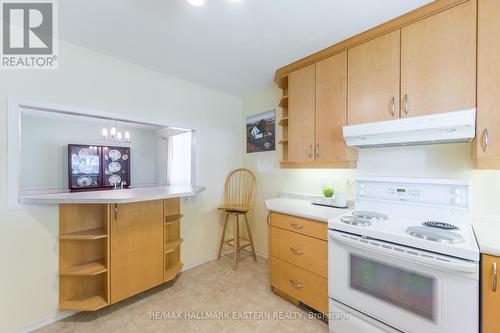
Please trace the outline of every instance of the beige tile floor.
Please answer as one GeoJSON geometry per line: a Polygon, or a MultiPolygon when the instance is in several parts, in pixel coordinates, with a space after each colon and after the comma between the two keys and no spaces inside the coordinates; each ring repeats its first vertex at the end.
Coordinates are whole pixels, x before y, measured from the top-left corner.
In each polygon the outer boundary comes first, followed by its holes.
{"type": "Polygon", "coordinates": [[[80,313],[35,331],[44,333],[51,332],[124,332],[247,332],[329,332],[326,324],[316,319],[311,319],[306,312],[272,293],[268,285],[268,261],[259,257],[256,264],[250,256],[243,255],[236,272],[232,270],[232,256],[226,256],[217,261],[209,262],[184,272],[174,281],[158,287],[119,303],[92,313],[80,313]],[[200,316],[207,312],[211,313],[220,312],[229,314],[230,319],[187,319],[185,313],[195,316],[200,316]],[[232,318],[233,312],[238,316],[255,312],[255,316],[285,316],[285,318],[277,320],[257,318],[250,319],[232,318]],[[156,312],[167,314],[181,312],[181,319],[150,319],[151,314],[156,312]],[[293,317],[304,316],[300,319],[293,319],[293,317]]]}

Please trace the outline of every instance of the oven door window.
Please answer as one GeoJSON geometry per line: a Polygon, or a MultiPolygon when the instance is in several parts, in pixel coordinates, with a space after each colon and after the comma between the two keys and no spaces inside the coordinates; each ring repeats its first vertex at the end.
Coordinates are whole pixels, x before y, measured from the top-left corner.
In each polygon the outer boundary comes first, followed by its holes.
{"type": "Polygon", "coordinates": [[[435,321],[434,304],[436,288],[435,287],[434,278],[372,260],[365,257],[350,254],[350,286],[354,289],[413,313],[428,320],[435,321]]]}

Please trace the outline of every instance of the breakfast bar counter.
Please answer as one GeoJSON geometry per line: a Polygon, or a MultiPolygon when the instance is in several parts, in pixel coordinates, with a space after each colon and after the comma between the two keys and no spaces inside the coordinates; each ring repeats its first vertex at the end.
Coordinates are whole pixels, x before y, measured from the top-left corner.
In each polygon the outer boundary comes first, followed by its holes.
{"type": "Polygon", "coordinates": [[[24,204],[59,204],[63,203],[68,204],[118,204],[157,200],[192,196],[204,190],[205,186],[189,185],[187,186],[168,186],[140,187],[127,189],[111,190],[90,191],[82,192],[70,192],[45,194],[19,195],[19,203],[24,204]]]}
{"type": "Polygon", "coordinates": [[[120,301],[166,282],[173,280],[182,269],[181,254],[181,220],[183,216],[181,212],[180,198],[194,195],[204,190],[203,186],[159,186],[127,189],[31,195],[20,196],[20,204],[59,204],[59,309],[67,311],[94,311],[120,301]]]}

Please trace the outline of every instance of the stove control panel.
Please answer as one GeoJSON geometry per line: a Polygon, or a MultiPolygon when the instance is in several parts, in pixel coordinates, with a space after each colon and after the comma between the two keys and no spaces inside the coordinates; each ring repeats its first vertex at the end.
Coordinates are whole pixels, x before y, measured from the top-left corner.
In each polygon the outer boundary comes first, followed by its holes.
{"type": "Polygon", "coordinates": [[[424,179],[406,179],[376,178],[359,178],[356,183],[356,199],[371,200],[378,200],[398,202],[404,202],[453,208],[469,209],[469,184],[463,181],[424,179]]]}

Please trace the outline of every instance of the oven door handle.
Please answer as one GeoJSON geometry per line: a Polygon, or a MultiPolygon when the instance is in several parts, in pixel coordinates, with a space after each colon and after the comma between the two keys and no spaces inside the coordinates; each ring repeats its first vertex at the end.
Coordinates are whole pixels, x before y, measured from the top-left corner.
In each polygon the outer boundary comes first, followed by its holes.
{"type": "MultiPolygon", "coordinates": [[[[437,257],[431,258],[424,257],[395,250],[391,245],[391,249],[387,249],[382,247],[368,244],[371,240],[366,240],[367,243],[363,243],[359,240],[351,239],[347,236],[345,237],[340,234],[330,231],[329,232],[329,236],[333,241],[337,241],[346,245],[367,251],[378,254],[387,255],[412,262],[416,262],[442,270],[456,272],[474,273],[478,270],[477,263],[473,262],[467,263],[469,262],[446,261],[437,259],[437,257]]],[[[372,242],[381,243],[380,241],[372,240],[372,242]]],[[[352,236],[360,239],[362,238],[358,236],[352,236]]]]}

